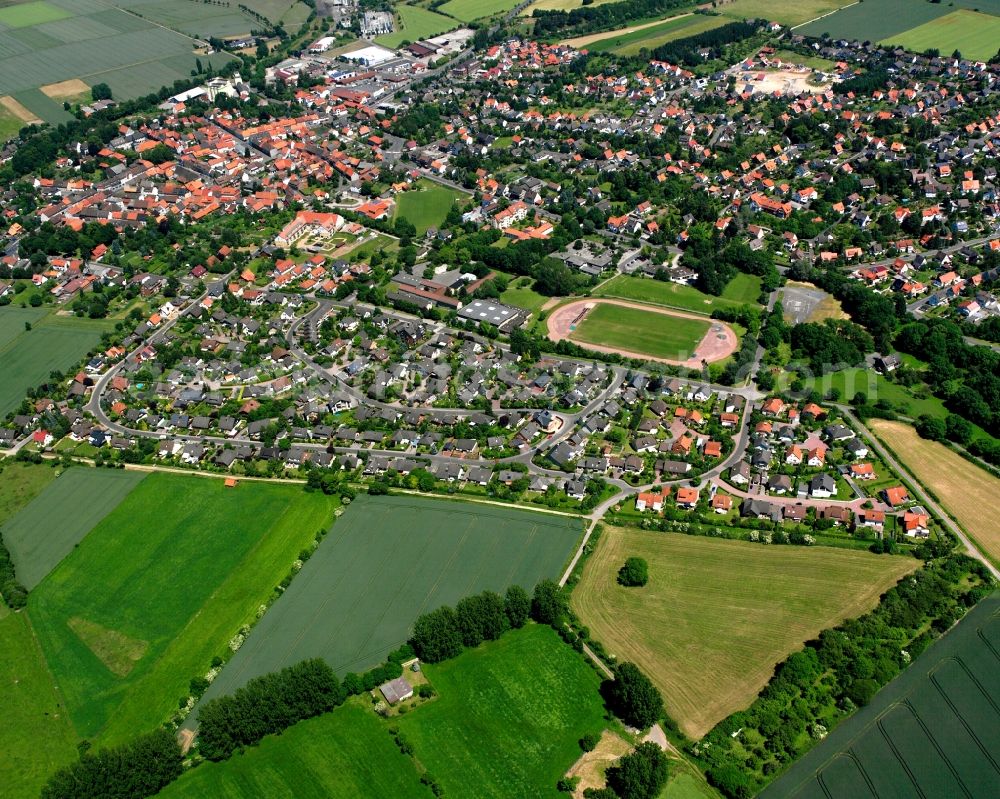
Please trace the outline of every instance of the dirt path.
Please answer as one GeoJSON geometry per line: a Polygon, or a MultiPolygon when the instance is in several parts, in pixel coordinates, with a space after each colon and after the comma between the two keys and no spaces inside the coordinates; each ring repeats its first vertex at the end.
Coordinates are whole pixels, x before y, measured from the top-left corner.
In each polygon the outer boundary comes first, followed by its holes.
{"type": "Polygon", "coordinates": [[[641,352],[581,342],[589,350],[697,369],[702,367],[704,361],[710,363],[726,359],[739,348],[739,338],[729,325],[698,314],[616,299],[592,298],[575,301],[562,306],[551,313],[546,322],[548,337],[555,342],[572,338],[572,333],[576,326],[592,308],[599,304],[610,304],[663,315],[669,317],[695,319],[709,324],[709,329],[696,347],[692,356],[686,360],[659,358],[641,352]]]}

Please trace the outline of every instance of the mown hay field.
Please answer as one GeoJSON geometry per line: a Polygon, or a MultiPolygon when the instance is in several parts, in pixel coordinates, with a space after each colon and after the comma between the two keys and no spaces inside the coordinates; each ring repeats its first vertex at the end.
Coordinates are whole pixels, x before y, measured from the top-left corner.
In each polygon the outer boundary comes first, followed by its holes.
{"type": "Polygon", "coordinates": [[[913,52],[921,53],[929,49],[938,49],[942,55],[949,56],[956,50],[965,58],[976,60],[988,60],[1000,52],[1000,17],[965,9],[960,9],[908,30],[885,38],[881,43],[890,46],[901,46],[913,52]]]}
{"type": "Polygon", "coordinates": [[[913,427],[904,423],[871,418],[868,423],[875,433],[922,485],[931,491],[944,507],[962,526],[995,564],[1000,564],[1000,529],[996,522],[995,508],[1000,491],[1000,480],[940,443],[920,438],[913,427]]]}
{"type": "Polygon", "coordinates": [[[822,630],[872,609],[882,593],[920,565],[917,559],[822,547],[772,546],[626,528],[605,528],[572,596],[572,606],[592,634],[615,658],[636,662],[662,691],[668,713],[688,736],[698,739],[728,714],[749,706],[772,675],[774,666],[822,630]],[[645,557],[649,565],[649,583],[643,588],[625,588],[616,584],[617,571],[629,556],[645,557]]]}

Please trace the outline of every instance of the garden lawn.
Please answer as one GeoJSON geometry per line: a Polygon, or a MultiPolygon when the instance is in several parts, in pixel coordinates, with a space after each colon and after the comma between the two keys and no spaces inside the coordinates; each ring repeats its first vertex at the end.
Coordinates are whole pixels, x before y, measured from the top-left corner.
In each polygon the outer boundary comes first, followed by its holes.
{"type": "Polygon", "coordinates": [[[688,359],[709,330],[709,322],[652,311],[648,311],[611,304],[603,303],[595,306],[576,327],[571,336],[575,341],[623,349],[656,357],[683,361],[688,359]]]}
{"type": "Polygon", "coordinates": [[[382,720],[361,700],[353,700],[334,711],[299,723],[278,736],[268,736],[259,745],[220,763],[206,763],[191,771],[157,795],[165,799],[212,797],[216,799],[353,799],[432,799],[433,795],[428,787],[421,784],[413,760],[399,751],[382,720]]]}
{"type": "Polygon", "coordinates": [[[146,474],[141,472],[91,468],[80,466],[66,470],[18,513],[0,528],[4,542],[12,556],[18,580],[30,591],[36,587],[79,543],[103,519],[142,481],[146,474]]]}
{"type": "Polygon", "coordinates": [[[888,46],[901,46],[913,52],[921,53],[928,49],[938,49],[942,55],[949,55],[958,49],[964,58],[975,60],[986,60],[996,55],[1000,46],[1000,17],[965,9],[959,9],[901,33],[891,35],[881,42],[888,46]]]}
{"type": "Polygon", "coordinates": [[[550,298],[538,293],[532,288],[533,282],[530,278],[521,278],[509,284],[508,289],[501,294],[500,299],[503,303],[527,310],[537,320],[543,306],[550,298]]]}
{"type": "Polygon", "coordinates": [[[55,477],[56,472],[49,463],[39,464],[32,464],[13,462],[4,465],[0,470],[0,526],[36,497],[55,477]]]}
{"type": "Polygon", "coordinates": [[[397,31],[376,38],[376,43],[389,48],[398,48],[403,41],[414,42],[441,34],[457,27],[459,23],[454,19],[422,7],[405,4],[396,5],[397,24],[397,31]]]}
{"type": "MultiPolygon", "coordinates": [[[[205,700],[234,691],[250,679],[312,657],[323,657],[338,675],[364,671],[383,662],[389,653],[405,642],[418,615],[487,589],[500,592],[515,583],[529,589],[543,578],[557,578],[582,533],[582,522],[576,518],[485,504],[409,496],[373,497],[361,495],[352,503],[282,597],[272,607],[205,694],[205,700]]],[[[194,714],[186,724],[193,727],[194,714]]]]}
{"type": "Polygon", "coordinates": [[[463,21],[468,22],[492,16],[510,10],[519,4],[520,0],[450,0],[437,8],[440,12],[456,18],[463,21]]]}
{"type": "Polygon", "coordinates": [[[453,204],[462,194],[446,187],[431,183],[421,188],[403,192],[396,197],[395,218],[404,218],[414,224],[418,235],[423,235],[430,227],[438,227],[443,223],[453,204]]]}
{"type": "Polygon", "coordinates": [[[243,624],[249,622],[302,550],[329,521],[336,502],[323,494],[307,494],[300,487],[252,482],[225,489],[222,480],[157,473],[149,475],[29,596],[29,611],[42,647],[62,692],[79,735],[107,744],[118,743],[159,725],[175,710],[179,699],[187,694],[189,679],[207,672],[212,656],[224,654],[227,643],[243,624]]]}
{"type": "Polygon", "coordinates": [[[0,727],[0,782],[2,795],[8,799],[36,799],[42,785],[51,772],[75,759],[78,739],[58,690],[35,638],[29,618],[24,612],[0,618],[0,688],[5,706],[6,720],[0,727]]]}
{"type": "Polygon", "coordinates": [[[623,275],[619,275],[600,285],[593,293],[595,297],[614,297],[709,315],[716,309],[739,307],[747,302],[755,305],[760,289],[759,277],[737,275],[719,298],[704,293],[693,287],[675,283],[623,275]],[[755,289],[751,292],[749,285],[751,281],[755,283],[755,289]],[[751,298],[742,299],[752,293],[751,298]]]}
{"type": "Polygon", "coordinates": [[[774,666],[824,629],[872,609],[883,592],[921,564],[915,559],[824,547],[775,546],[609,526],[604,530],[570,600],[581,621],[612,656],[637,663],[661,690],[669,714],[687,735],[697,740],[728,714],[749,706],[772,675],[774,666]],[[624,588],[616,583],[617,572],[629,556],[645,557],[649,565],[649,583],[643,588],[624,588]]]}
{"type": "Polygon", "coordinates": [[[447,796],[492,799],[559,796],[555,784],[581,754],[578,742],[585,733],[599,733],[606,725],[599,691],[600,677],[579,654],[566,644],[548,626],[530,625],[444,663],[424,666],[424,673],[440,697],[395,720],[414,748],[416,757],[438,781],[447,796]]]}

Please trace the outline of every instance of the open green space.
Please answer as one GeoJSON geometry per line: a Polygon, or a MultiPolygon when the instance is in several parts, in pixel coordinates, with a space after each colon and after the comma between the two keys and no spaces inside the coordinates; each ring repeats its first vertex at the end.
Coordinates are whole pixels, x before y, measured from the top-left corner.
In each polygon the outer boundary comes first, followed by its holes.
{"type": "Polygon", "coordinates": [[[0,8],[0,24],[8,28],[24,28],[71,17],[70,13],[61,8],[43,0],[37,0],[33,2],[27,2],[0,8]]]}
{"type": "Polygon", "coordinates": [[[338,674],[361,672],[378,664],[407,639],[416,616],[485,589],[502,590],[515,583],[532,588],[542,577],[556,578],[581,534],[581,522],[574,518],[490,505],[406,496],[378,497],[360,496],[352,503],[282,597],[273,606],[206,693],[205,699],[232,692],[250,679],[312,657],[323,657],[338,674]]]}
{"type": "Polygon", "coordinates": [[[571,336],[576,341],[602,346],[619,348],[660,358],[682,361],[689,359],[696,347],[709,330],[709,322],[705,320],[669,315],[664,313],[606,303],[602,303],[595,306],[576,327],[571,336]]]}
{"type": "Polygon", "coordinates": [[[465,196],[461,192],[429,182],[417,189],[403,192],[396,196],[395,218],[404,218],[414,224],[418,235],[422,235],[431,227],[439,227],[444,221],[453,204],[459,199],[465,196]]]}
{"type": "Polygon", "coordinates": [[[493,16],[500,13],[508,11],[518,5],[521,0],[450,0],[439,7],[439,11],[460,20],[467,22],[493,16]]]}
{"type": "Polygon", "coordinates": [[[4,464],[0,470],[0,525],[2,525],[36,497],[55,477],[56,473],[49,463],[34,464],[10,462],[4,464]]]}
{"type": "Polygon", "coordinates": [[[721,298],[706,294],[691,286],[625,275],[619,275],[604,283],[592,293],[595,297],[614,297],[709,315],[716,309],[736,307],[746,303],[755,303],[760,290],[760,278],[740,273],[728,284],[721,298]]]}
{"type": "Polygon", "coordinates": [[[586,733],[599,733],[606,725],[603,706],[598,690],[601,679],[579,654],[563,642],[550,627],[532,624],[442,664],[424,666],[425,675],[440,697],[395,721],[413,745],[417,759],[434,775],[448,796],[484,799],[521,799],[525,797],[557,797],[556,782],[580,755],[579,739],[586,733]]]}
{"type": "Polygon", "coordinates": [[[537,319],[542,307],[550,298],[535,291],[532,287],[534,281],[530,278],[521,278],[510,283],[507,289],[499,296],[502,302],[528,311],[537,319]]]}
{"type": "Polygon", "coordinates": [[[948,414],[942,401],[930,393],[929,389],[921,383],[910,388],[894,382],[873,369],[849,368],[825,374],[805,381],[807,388],[816,390],[825,395],[832,389],[838,391],[842,401],[850,402],[857,392],[865,393],[872,404],[880,400],[887,400],[903,415],[913,418],[926,414],[943,419],[948,414]]]}
{"type": "Polygon", "coordinates": [[[910,51],[920,53],[932,48],[940,51],[942,55],[949,55],[957,49],[965,58],[976,60],[986,60],[996,55],[1000,47],[1000,17],[965,9],[959,9],[913,28],[886,38],[880,43],[890,46],[901,46],[910,51]]]}
{"type": "Polygon", "coordinates": [[[876,796],[955,796],[986,797],[995,796],[999,772],[995,755],[1000,746],[1000,685],[996,678],[1000,649],[1000,592],[985,599],[876,696],[870,704],[844,722],[761,794],[766,799],[821,797],[836,799],[876,796]]]}
{"type": "Polygon", "coordinates": [[[382,721],[360,700],[355,700],[325,715],[299,723],[278,736],[268,736],[259,745],[222,763],[206,763],[188,773],[157,795],[166,799],[212,797],[216,799],[348,799],[430,799],[433,795],[428,787],[421,784],[413,760],[400,752],[382,721]]]}
{"type": "Polygon", "coordinates": [[[99,342],[105,323],[71,317],[60,317],[50,314],[43,319],[26,309],[0,308],[0,372],[4,376],[0,383],[0,417],[17,408],[28,389],[45,381],[53,371],[64,372],[74,366],[99,342]],[[24,321],[32,323],[32,330],[25,330],[24,321]]]}
{"type": "Polygon", "coordinates": [[[620,55],[634,55],[644,48],[651,49],[674,40],[698,34],[727,24],[730,20],[720,16],[690,15],[666,20],[660,24],[625,33],[621,33],[586,46],[589,51],[612,51],[620,55]]]}
{"type": "Polygon", "coordinates": [[[773,674],[774,666],[822,630],[874,608],[882,592],[920,565],[916,559],[825,547],[770,547],[753,543],[624,528],[606,527],[571,596],[572,606],[595,640],[616,658],[638,663],[661,691],[669,714],[687,735],[697,740],[729,713],[748,707],[773,674]],[[643,557],[649,564],[649,581],[643,588],[624,588],[617,583],[617,573],[627,557],[643,557]]]}
{"type": "Polygon", "coordinates": [[[79,736],[113,744],[160,725],[177,707],[178,699],[187,694],[190,678],[206,673],[212,657],[223,653],[229,640],[249,621],[289,569],[297,555],[329,521],[337,501],[325,495],[304,493],[300,487],[252,482],[226,489],[221,480],[154,472],[138,485],[121,504],[90,532],[66,559],[29,595],[28,612],[79,736]]]}
{"type": "Polygon", "coordinates": [[[0,726],[0,777],[1,793],[9,799],[35,799],[49,774],[77,757],[76,744],[78,740],[59,692],[36,640],[28,616],[22,612],[0,618],[0,687],[7,716],[4,724],[0,726]]]}
{"type": "Polygon", "coordinates": [[[774,56],[781,59],[783,62],[797,64],[816,70],[827,71],[835,66],[835,62],[815,55],[806,55],[790,50],[779,49],[775,52],[774,56]]]}
{"type": "Polygon", "coordinates": [[[399,47],[402,42],[407,41],[413,42],[438,35],[456,28],[459,24],[455,19],[422,7],[405,4],[400,4],[395,7],[398,25],[396,30],[389,34],[377,37],[376,42],[386,47],[393,48],[399,47]]]}
{"type": "Polygon", "coordinates": [[[4,542],[11,554],[19,581],[30,590],[39,584],[83,539],[89,531],[117,507],[146,475],[141,472],[75,467],[64,472],[18,513],[0,528],[4,542]]]}

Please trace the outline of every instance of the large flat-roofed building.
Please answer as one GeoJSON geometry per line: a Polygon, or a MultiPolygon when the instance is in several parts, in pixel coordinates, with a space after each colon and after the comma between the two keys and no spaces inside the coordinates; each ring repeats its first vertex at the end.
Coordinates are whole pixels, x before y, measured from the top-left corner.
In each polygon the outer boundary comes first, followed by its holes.
{"type": "Polygon", "coordinates": [[[520,309],[512,307],[490,300],[473,300],[458,310],[458,316],[464,319],[479,322],[485,322],[494,326],[504,332],[508,332],[516,327],[523,318],[524,312],[520,309]]]}

